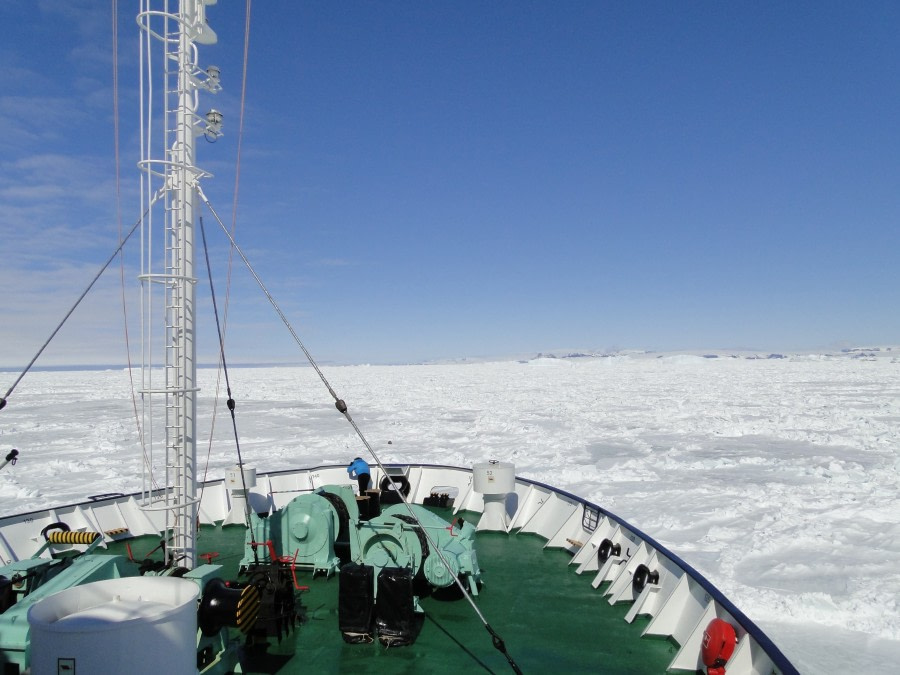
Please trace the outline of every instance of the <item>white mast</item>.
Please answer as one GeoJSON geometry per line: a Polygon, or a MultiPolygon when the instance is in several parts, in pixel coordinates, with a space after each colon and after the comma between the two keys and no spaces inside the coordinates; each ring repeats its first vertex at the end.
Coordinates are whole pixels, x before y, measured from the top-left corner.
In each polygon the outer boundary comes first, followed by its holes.
{"type": "Polygon", "coordinates": [[[213,141],[219,134],[221,115],[215,111],[198,116],[198,90],[219,91],[218,68],[199,69],[197,44],[215,44],[216,36],[206,23],[205,8],[217,0],[182,0],[177,11],[171,9],[176,3],[163,0],[142,0],[138,21],[141,29],[142,172],[142,212],[146,213],[142,227],[142,282],[143,323],[142,388],[145,457],[142,499],[144,509],[164,511],[168,559],[180,566],[194,568],[196,558],[197,489],[196,485],[196,361],[194,245],[196,189],[200,179],[208,175],[195,165],[195,138],[203,134],[213,141]]]}

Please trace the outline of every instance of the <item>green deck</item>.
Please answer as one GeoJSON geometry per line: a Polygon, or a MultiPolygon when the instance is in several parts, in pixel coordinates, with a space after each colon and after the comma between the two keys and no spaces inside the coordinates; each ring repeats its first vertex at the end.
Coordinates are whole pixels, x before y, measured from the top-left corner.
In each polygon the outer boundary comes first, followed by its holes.
{"type": "MultiPolygon", "coordinates": [[[[477,535],[477,551],[485,585],[474,602],[500,637],[523,673],[590,673],[625,674],[664,673],[677,648],[667,640],[640,638],[648,619],[640,618],[630,625],[623,620],[629,605],[610,606],[600,592],[591,588],[591,575],[576,575],[567,552],[543,549],[544,540],[536,536],[484,532],[477,535]]],[[[244,673],[416,673],[513,672],[503,655],[493,647],[491,637],[470,605],[463,599],[445,600],[432,596],[421,600],[427,617],[415,645],[388,649],[379,644],[347,645],[339,634],[337,613],[338,579],[298,572],[298,582],[311,590],[300,594],[303,621],[296,631],[278,644],[273,641],[267,651],[248,651],[243,662],[244,673]]],[[[214,562],[225,566],[225,578],[235,578],[236,567],[243,554],[243,527],[235,526],[225,528],[203,527],[200,533],[199,552],[219,552],[214,562]]],[[[157,539],[146,537],[129,542],[137,560],[158,543],[157,539]]],[[[125,547],[121,542],[110,549],[118,552],[125,547]]],[[[452,520],[449,509],[439,515],[452,520]]]]}

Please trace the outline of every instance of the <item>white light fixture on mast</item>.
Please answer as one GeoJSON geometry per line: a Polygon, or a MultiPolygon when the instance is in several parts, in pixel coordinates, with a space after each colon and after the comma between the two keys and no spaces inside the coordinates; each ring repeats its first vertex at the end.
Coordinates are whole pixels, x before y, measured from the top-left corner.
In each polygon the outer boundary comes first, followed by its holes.
{"type": "Polygon", "coordinates": [[[221,130],[223,123],[223,117],[222,113],[212,108],[206,115],[206,125],[203,133],[208,141],[213,142],[219,137],[222,136],[221,130]]]}

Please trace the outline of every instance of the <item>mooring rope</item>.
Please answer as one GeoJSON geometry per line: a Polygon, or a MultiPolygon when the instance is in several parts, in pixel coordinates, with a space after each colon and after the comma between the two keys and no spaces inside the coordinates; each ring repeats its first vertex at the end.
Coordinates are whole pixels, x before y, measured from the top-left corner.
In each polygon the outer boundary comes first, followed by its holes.
{"type": "Polygon", "coordinates": [[[416,515],[409,502],[390,477],[378,455],[352,417],[344,400],[339,397],[322,371],[290,323],[240,247],[232,236],[203,192],[198,185],[198,194],[219,224],[222,230],[229,239],[233,248],[238,254],[264,294],[314,369],[333,398],[335,406],[350,424],[365,447],[383,473],[388,478],[412,517],[417,522],[430,545],[454,579],[456,584],[473,609],[490,635],[494,647],[503,653],[514,672],[521,675],[521,671],[507,650],[503,640],[490,625],[460,580],[453,572],[452,568],[427,530],[416,515]]]}

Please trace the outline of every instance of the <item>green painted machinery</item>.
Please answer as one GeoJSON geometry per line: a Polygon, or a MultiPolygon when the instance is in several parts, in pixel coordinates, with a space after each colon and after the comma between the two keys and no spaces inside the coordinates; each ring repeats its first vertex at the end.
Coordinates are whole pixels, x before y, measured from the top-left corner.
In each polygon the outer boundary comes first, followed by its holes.
{"type": "Polygon", "coordinates": [[[459,579],[467,589],[476,594],[481,577],[474,546],[475,526],[458,520],[451,524],[421,505],[393,504],[375,517],[362,517],[352,487],[344,485],[327,485],[313,492],[299,495],[281,509],[263,517],[252,515],[244,559],[241,563],[243,570],[275,560],[329,575],[337,573],[348,563],[373,567],[376,578],[383,569],[396,568],[410,570],[417,583],[417,591],[449,587],[459,579]]]}
{"type": "MultiPolygon", "coordinates": [[[[78,594],[51,623],[78,621],[80,616],[92,615],[80,622],[102,637],[106,633],[102,625],[117,621],[124,627],[127,613],[108,610],[108,584],[145,577],[141,584],[151,593],[144,600],[154,600],[155,578],[171,580],[161,582],[171,587],[173,583],[196,585],[197,606],[187,611],[196,615],[196,672],[206,675],[216,675],[239,671],[238,652],[241,643],[230,635],[228,628],[233,627],[245,632],[253,629],[260,604],[260,588],[248,583],[222,582],[220,565],[201,565],[192,570],[145,558],[140,564],[126,556],[105,554],[96,550],[105,540],[98,532],[72,532],[61,522],[50,526],[63,531],[43,532],[46,542],[32,557],[0,566],[0,669],[6,675],[30,672],[34,656],[32,646],[36,629],[29,617],[49,602],[59,604],[62,596],[78,594]]],[[[165,670],[165,655],[160,655],[160,669],[165,670]]],[[[127,617],[132,624],[143,619],[127,617]]]]}

